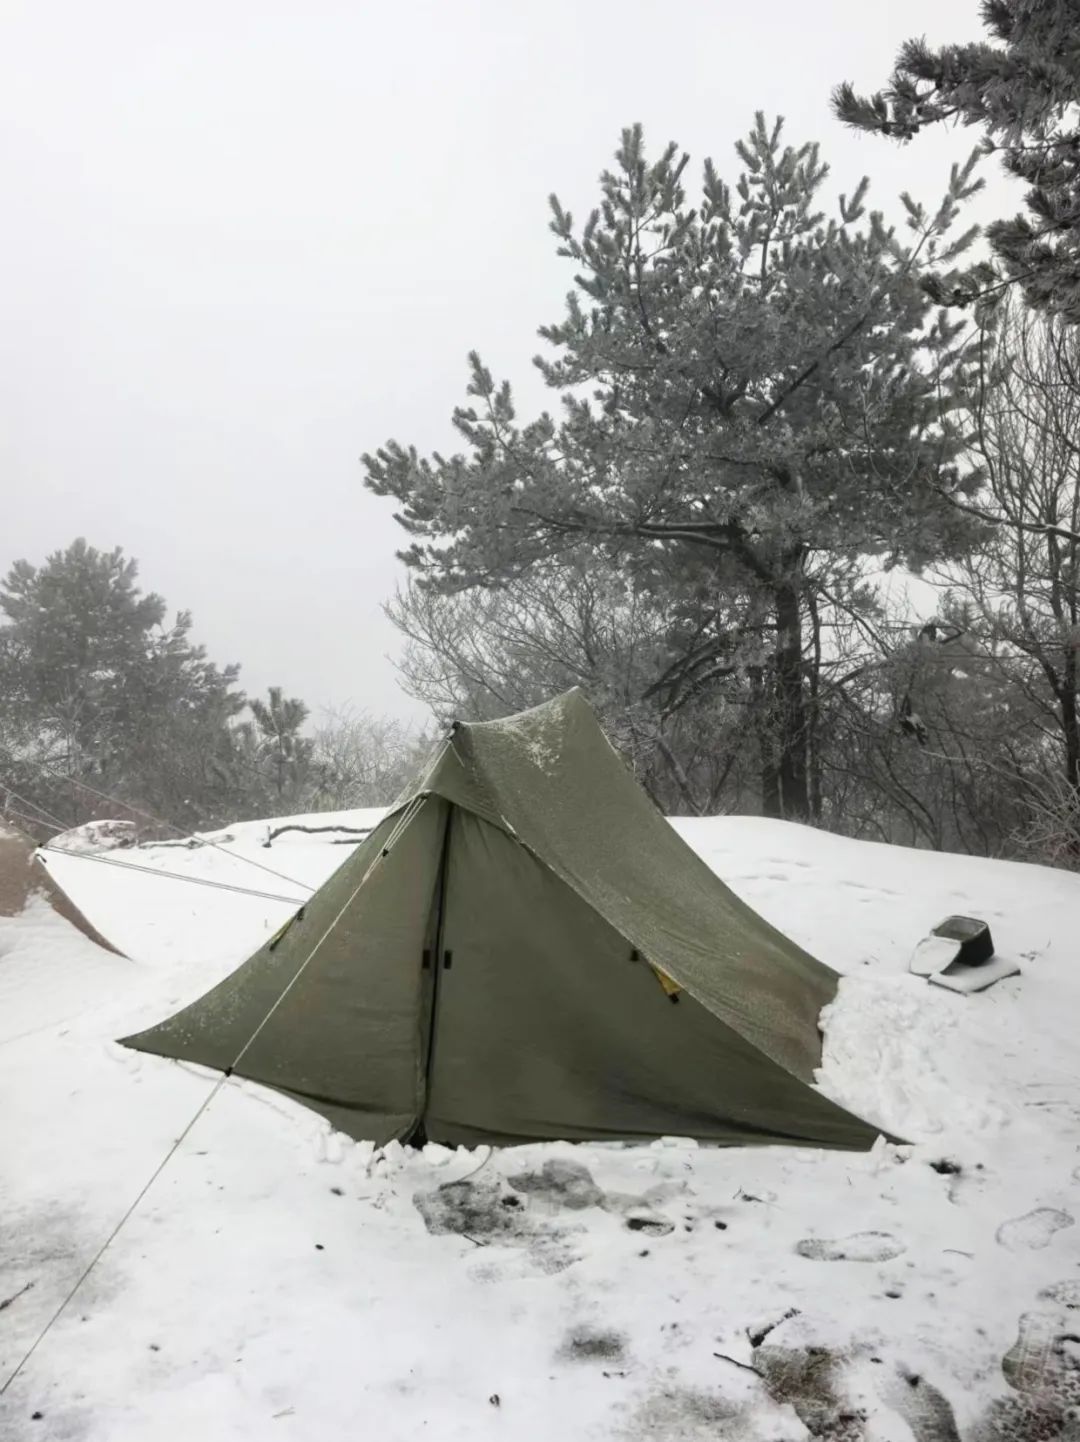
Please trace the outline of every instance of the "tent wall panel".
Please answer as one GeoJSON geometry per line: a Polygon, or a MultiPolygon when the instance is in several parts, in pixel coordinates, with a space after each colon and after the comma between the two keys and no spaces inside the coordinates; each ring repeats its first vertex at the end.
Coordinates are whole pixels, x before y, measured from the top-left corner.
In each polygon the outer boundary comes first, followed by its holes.
{"type": "Polygon", "coordinates": [[[617,931],[505,832],[464,811],[454,811],[443,936],[453,964],[439,975],[426,1134],[449,1144],[506,1143],[545,1139],[645,1138],[680,1133],[722,1143],[797,1142],[863,1147],[866,1128],[758,1051],[685,992],[672,1001],[650,964],[617,931]]]}
{"type": "Polygon", "coordinates": [[[305,968],[236,1068],[237,1074],[284,1091],[329,1117],[341,1130],[383,1142],[411,1131],[424,1102],[423,1058],[426,1043],[431,972],[422,968],[423,951],[429,944],[434,895],[447,806],[433,797],[421,805],[384,860],[379,857],[396,824],[389,817],[315,896],[283,934],[197,1002],[160,1025],[127,1040],[129,1046],[174,1056],[222,1070],[229,1068],[299,968],[305,968]],[[329,927],[333,927],[309,962],[310,953],[329,927]],[[375,861],[368,880],[358,891],[358,883],[375,861]]]}

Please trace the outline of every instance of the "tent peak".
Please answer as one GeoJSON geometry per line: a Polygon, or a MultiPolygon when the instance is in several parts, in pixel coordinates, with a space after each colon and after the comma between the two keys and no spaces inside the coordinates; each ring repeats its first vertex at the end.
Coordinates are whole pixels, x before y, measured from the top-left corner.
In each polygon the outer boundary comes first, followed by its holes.
{"type": "Polygon", "coordinates": [[[482,721],[470,721],[460,718],[454,720],[451,728],[454,732],[461,730],[494,732],[527,728],[561,719],[570,709],[582,709],[595,717],[593,710],[580,687],[575,686],[541,703],[501,717],[482,721]]]}

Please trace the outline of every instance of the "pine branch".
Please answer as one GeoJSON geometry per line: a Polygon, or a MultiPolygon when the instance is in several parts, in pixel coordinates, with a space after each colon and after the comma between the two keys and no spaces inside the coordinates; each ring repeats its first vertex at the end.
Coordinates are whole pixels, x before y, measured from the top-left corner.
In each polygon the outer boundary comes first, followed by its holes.
{"type": "Polygon", "coordinates": [[[942,487],[933,484],[929,487],[957,510],[991,525],[1017,529],[1026,533],[1059,539],[1080,547],[1080,532],[1047,523],[1026,522],[1017,517],[999,515],[979,507],[962,502],[952,493],[942,487]]]}

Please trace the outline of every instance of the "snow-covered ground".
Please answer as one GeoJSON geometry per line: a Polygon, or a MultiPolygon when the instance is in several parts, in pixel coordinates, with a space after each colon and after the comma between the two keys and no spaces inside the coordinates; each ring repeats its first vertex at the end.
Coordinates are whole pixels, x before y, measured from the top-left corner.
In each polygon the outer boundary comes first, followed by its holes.
{"type": "Polygon", "coordinates": [[[123,954],[163,966],[222,958],[226,971],[276,930],[350,853],[354,841],[380,821],[383,809],[364,809],[239,823],[187,841],[170,841],[127,849],[88,852],[83,843],[86,827],[53,840],[43,857],[51,875],[85,915],[93,915],[106,936],[123,954]]]}
{"type": "MultiPolygon", "coordinates": [[[[822,1088],[914,1144],[856,1156],[780,1148],[711,1150],[672,1140],[646,1147],[544,1145],[500,1152],[371,1152],[277,1095],[233,1079],[222,1086],[0,1402],[0,1438],[106,1442],[312,1442],[639,1439],[643,1442],[824,1437],[850,1442],[990,1442],[1080,1436],[1068,1410],[1080,1402],[1080,1066],[1080,878],[1042,869],[856,843],[783,823],[727,818],[676,822],[688,842],[749,902],[847,977],[827,1019],[822,1088]],[[980,995],[954,996],[906,974],[909,951],[931,925],[953,911],[983,916],[1023,972],[980,995]]],[[[48,865],[82,910],[127,956],[103,953],[42,904],[0,926],[0,1386],[24,1354],[216,1084],[208,1074],[117,1047],[112,1039],[161,1017],[234,966],[289,913],[289,904],[147,874],[133,864],[300,899],[349,854],[330,834],[285,833],[265,847],[270,823],[252,823],[214,836],[219,845],[109,851],[117,866],[52,854],[48,865]]],[[[378,814],[352,812],[331,822],[366,827],[378,814]]]]}

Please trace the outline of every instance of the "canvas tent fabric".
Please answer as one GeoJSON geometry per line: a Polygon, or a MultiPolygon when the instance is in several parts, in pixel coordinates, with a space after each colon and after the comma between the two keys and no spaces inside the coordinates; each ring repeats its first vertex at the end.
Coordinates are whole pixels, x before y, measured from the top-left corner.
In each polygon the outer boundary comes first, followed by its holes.
{"type": "Polygon", "coordinates": [[[34,896],[42,898],[53,910],[97,945],[115,954],[121,954],[90,922],[56,883],[46,869],[44,859],[35,842],[6,822],[0,822],[0,917],[19,916],[34,896]]]}
{"type": "Polygon", "coordinates": [[[304,1102],[356,1139],[424,1138],[449,1144],[508,1143],[553,1139],[643,1139],[671,1133],[726,1144],[781,1143],[860,1149],[872,1146],[877,1131],[811,1088],[821,1044],[817,1018],[836,993],[837,977],[739,900],[683,842],[632,778],[579,692],[501,721],[455,725],[424,774],[287,927],[217,987],[165,1022],[126,1040],[126,1045],[249,1077],[304,1102]]]}

